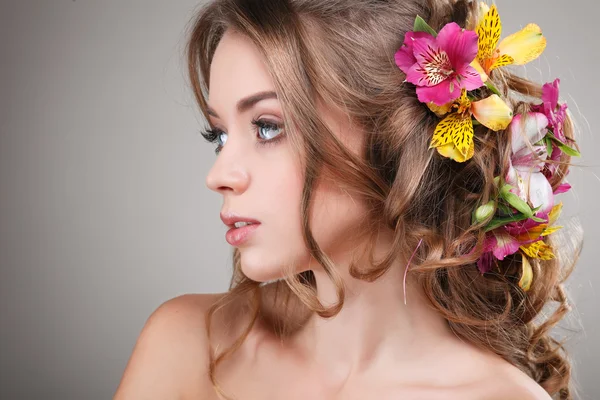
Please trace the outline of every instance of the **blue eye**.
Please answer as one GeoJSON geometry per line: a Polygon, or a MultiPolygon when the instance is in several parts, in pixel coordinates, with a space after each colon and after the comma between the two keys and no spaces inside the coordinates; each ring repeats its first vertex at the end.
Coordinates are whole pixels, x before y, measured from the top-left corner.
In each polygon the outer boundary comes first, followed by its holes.
{"type": "Polygon", "coordinates": [[[263,120],[253,120],[252,123],[253,126],[257,127],[259,137],[264,141],[268,141],[281,134],[283,129],[281,125],[271,122],[263,120]],[[264,138],[260,137],[264,134],[264,138]]]}
{"type": "MultiPolygon", "coordinates": [[[[258,136],[257,145],[269,145],[274,144],[280,140],[285,135],[282,135],[283,131],[283,125],[273,122],[261,119],[257,120],[251,120],[251,127],[254,132],[255,131],[258,136]]],[[[216,143],[215,154],[219,154],[226,142],[228,137],[227,133],[219,129],[209,129],[201,133],[205,140],[211,143],[216,143]]]]}

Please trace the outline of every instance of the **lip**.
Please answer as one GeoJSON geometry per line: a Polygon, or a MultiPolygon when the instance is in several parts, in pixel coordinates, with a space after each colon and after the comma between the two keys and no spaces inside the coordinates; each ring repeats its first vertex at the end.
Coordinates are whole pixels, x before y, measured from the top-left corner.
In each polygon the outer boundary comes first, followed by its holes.
{"type": "Polygon", "coordinates": [[[220,217],[224,224],[228,226],[230,228],[235,228],[234,224],[240,221],[249,222],[253,224],[260,224],[260,222],[252,218],[238,215],[238,214],[231,212],[222,212],[221,214],[220,212],[220,217]]]}
{"type": "Polygon", "coordinates": [[[260,222],[252,218],[239,215],[232,212],[222,212],[220,217],[224,224],[230,228],[225,235],[227,242],[233,246],[238,246],[244,243],[259,226],[260,222]],[[236,228],[234,224],[240,221],[249,222],[252,224],[237,228],[236,228]]]}
{"type": "Polygon", "coordinates": [[[239,228],[234,227],[228,230],[225,235],[227,242],[233,246],[239,246],[249,239],[250,235],[260,226],[260,223],[253,224],[244,226],[239,228]]]}

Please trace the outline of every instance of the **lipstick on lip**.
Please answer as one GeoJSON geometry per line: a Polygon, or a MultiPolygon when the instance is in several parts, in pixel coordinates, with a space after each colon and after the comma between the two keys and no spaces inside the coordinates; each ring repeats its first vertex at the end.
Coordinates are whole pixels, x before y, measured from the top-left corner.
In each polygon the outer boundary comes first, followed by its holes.
{"type": "Polygon", "coordinates": [[[222,221],[230,228],[226,234],[226,241],[233,246],[238,246],[245,242],[249,238],[250,234],[256,230],[260,224],[260,222],[251,218],[238,215],[234,213],[221,213],[220,216],[222,221]],[[250,224],[237,228],[233,225],[237,222],[246,222],[250,224]]]}

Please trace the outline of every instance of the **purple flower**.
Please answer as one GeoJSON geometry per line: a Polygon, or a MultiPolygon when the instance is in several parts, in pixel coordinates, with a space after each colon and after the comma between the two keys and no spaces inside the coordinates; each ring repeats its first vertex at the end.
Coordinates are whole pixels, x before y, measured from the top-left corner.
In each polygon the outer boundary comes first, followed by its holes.
{"type": "Polygon", "coordinates": [[[480,74],[470,65],[476,57],[478,50],[478,37],[476,32],[462,29],[458,24],[453,22],[443,26],[436,38],[427,32],[406,32],[403,46],[395,53],[395,61],[397,65],[406,75],[406,81],[415,84],[418,100],[424,103],[432,103],[441,106],[460,98],[462,88],[469,90],[480,88],[483,84],[480,74]]]}

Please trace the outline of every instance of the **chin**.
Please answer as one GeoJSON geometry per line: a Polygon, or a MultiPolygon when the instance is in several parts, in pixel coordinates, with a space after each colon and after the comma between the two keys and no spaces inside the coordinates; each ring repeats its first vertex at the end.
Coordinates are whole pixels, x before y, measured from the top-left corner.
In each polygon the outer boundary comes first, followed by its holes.
{"type": "Polygon", "coordinates": [[[283,277],[283,272],[281,265],[270,262],[264,257],[258,257],[251,255],[252,251],[249,249],[240,250],[241,254],[240,263],[241,261],[241,270],[246,277],[257,282],[266,282],[276,280],[283,277]]]}
{"type": "MultiPolygon", "coordinates": [[[[284,268],[285,263],[299,263],[293,257],[285,262],[278,261],[286,258],[269,256],[252,251],[256,249],[253,249],[248,248],[240,250],[240,254],[241,270],[246,277],[254,281],[264,283],[279,280],[284,278],[285,272],[284,268]]],[[[294,270],[295,274],[302,272],[301,270],[294,270]]]]}

